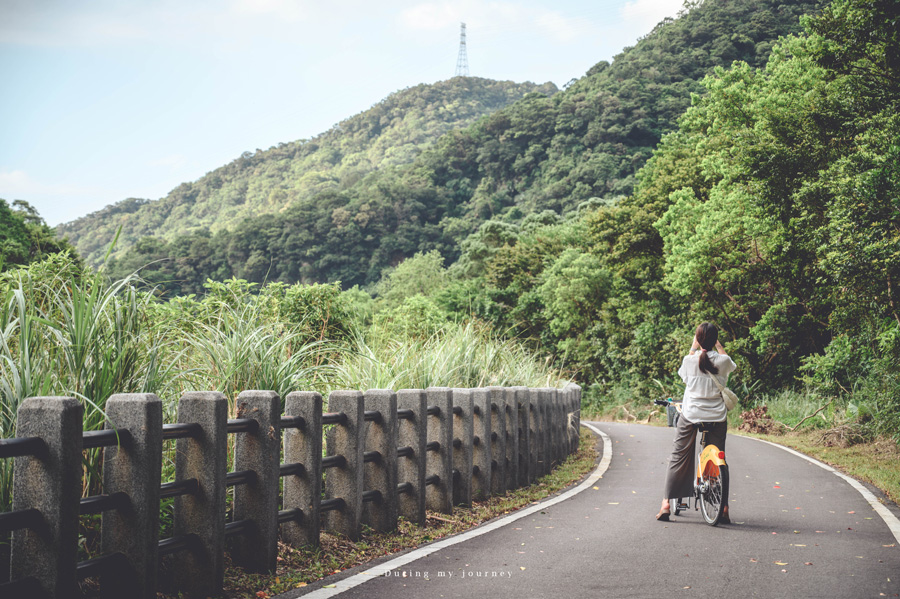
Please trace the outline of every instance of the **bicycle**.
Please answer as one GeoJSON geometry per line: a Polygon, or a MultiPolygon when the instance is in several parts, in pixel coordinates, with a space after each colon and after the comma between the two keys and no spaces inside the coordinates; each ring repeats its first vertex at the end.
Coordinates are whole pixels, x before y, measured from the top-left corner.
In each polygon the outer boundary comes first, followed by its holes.
{"type": "MultiPolygon", "coordinates": [[[[700,510],[706,522],[713,527],[719,524],[722,519],[729,492],[729,474],[724,451],[712,444],[707,445],[705,441],[709,423],[693,423],[700,433],[700,442],[698,448],[696,481],[694,487],[694,511],[700,510]]],[[[665,407],[674,406],[676,411],[674,426],[676,426],[681,414],[681,402],[673,402],[670,397],[668,400],[655,400],[654,404],[665,407]]],[[[683,511],[689,509],[690,505],[679,498],[670,498],[670,503],[674,501],[673,513],[676,517],[683,511]]]]}

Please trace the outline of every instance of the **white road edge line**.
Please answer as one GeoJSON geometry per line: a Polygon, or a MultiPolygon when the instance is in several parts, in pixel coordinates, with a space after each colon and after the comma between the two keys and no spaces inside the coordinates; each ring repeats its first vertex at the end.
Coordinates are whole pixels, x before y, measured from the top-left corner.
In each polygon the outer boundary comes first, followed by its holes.
{"type": "Polygon", "coordinates": [[[765,443],[781,449],[802,458],[843,479],[861,494],[884,521],[898,542],[900,542],[900,520],[889,510],[863,485],[858,481],[826,464],[788,447],[769,441],[752,437],[745,437],[765,443]]]}
{"type": "Polygon", "coordinates": [[[302,599],[321,599],[332,597],[414,561],[425,557],[442,549],[488,533],[548,507],[564,501],[589,488],[601,478],[610,465],[612,446],[609,436],[590,424],[582,422],[583,425],[599,435],[603,442],[603,451],[600,463],[585,481],[576,487],[552,499],[546,500],[537,505],[522,509],[491,523],[415,550],[401,556],[335,583],[335,587],[318,589],[307,594],[301,595],[302,599]]]}

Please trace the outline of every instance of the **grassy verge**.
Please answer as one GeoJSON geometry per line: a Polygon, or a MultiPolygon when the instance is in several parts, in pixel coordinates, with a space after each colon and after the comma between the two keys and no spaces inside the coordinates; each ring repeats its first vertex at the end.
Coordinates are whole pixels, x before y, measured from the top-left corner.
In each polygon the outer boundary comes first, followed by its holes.
{"type": "Polygon", "coordinates": [[[301,587],[328,576],[390,554],[413,548],[437,539],[462,532],[494,518],[530,505],[571,485],[593,469],[597,457],[596,438],[588,431],[582,428],[580,449],[550,474],[540,479],[534,484],[482,502],[475,502],[471,508],[456,508],[451,516],[429,512],[426,527],[420,527],[401,519],[397,531],[389,534],[365,531],[361,540],[356,542],[322,533],[320,549],[296,548],[280,544],[277,572],[272,575],[249,574],[238,568],[227,565],[225,585],[226,595],[233,598],[265,599],[282,592],[301,587]]]}

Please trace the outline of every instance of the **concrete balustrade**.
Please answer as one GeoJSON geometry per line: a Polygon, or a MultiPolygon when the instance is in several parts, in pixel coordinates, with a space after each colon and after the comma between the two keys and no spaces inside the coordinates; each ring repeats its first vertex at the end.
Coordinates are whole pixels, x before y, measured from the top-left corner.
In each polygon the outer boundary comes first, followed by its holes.
{"type": "Polygon", "coordinates": [[[220,592],[224,578],[224,544],[226,501],[227,447],[227,430],[228,400],[220,392],[193,392],[184,394],[180,400],[178,410],[178,422],[199,424],[200,432],[195,436],[177,440],[175,462],[176,481],[198,480],[198,492],[177,496],[174,501],[173,533],[176,537],[191,536],[193,541],[188,550],[179,552],[169,563],[171,574],[170,587],[195,596],[210,596],[220,592]]]}
{"type": "Polygon", "coordinates": [[[65,597],[74,593],[76,586],[79,500],[81,493],[82,407],[76,399],[57,397],[27,398],[18,409],[17,434],[21,437],[38,437],[44,441],[44,449],[35,455],[17,457],[14,464],[13,511],[39,510],[41,517],[37,526],[14,531],[12,536],[11,559],[11,580],[31,578],[36,579],[43,594],[52,597],[65,597]]]}
{"type": "Polygon", "coordinates": [[[507,453],[506,449],[508,436],[507,431],[507,406],[505,389],[501,387],[489,387],[491,423],[490,448],[491,462],[490,487],[490,494],[495,495],[505,494],[507,490],[506,480],[507,464],[507,453]]]}
{"type": "Polygon", "coordinates": [[[57,397],[29,398],[19,408],[16,444],[0,443],[0,459],[15,456],[12,525],[11,583],[0,584],[0,596],[72,597],[79,577],[98,576],[102,597],[155,597],[158,588],[200,598],[221,593],[226,549],[235,564],[250,572],[274,572],[279,539],[296,547],[318,545],[321,530],[358,540],[364,525],[382,533],[396,529],[398,516],[424,526],[428,510],[449,515],[455,507],[531,484],[578,449],[581,390],[576,384],[562,389],[505,388],[342,391],[331,392],[325,414],[320,393],[294,391],[286,396],[282,415],[279,395],[270,391],[244,391],[235,399],[236,420],[228,420],[228,400],[219,392],[185,393],[179,401],[177,425],[162,424],[162,402],[153,394],[126,394],[111,396],[106,405],[109,433],[82,433],[82,405],[74,399],[57,397]],[[101,514],[101,557],[77,564],[82,447],[103,447],[104,495],[83,499],[101,514]],[[175,439],[175,482],[159,486],[164,439],[175,439]],[[160,497],[174,497],[173,537],[160,540],[160,497]],[[235,486],[231,522],[226,523],[226,487],[235,486]],[[228,431],[234,434],[234,472],[228,472],[228,431]]]}
{"type": "Polygon", "coordinates": [[[453,505],[471,506],[473,494],[473,479],[472,474],[474,462],[473,458],[474,450],[473,444],[474,436],[473,390],[469,389],[452,389],[453,416],[452,420],[453,444],[453,505]]]}
{"type": "Polygon", "coordinates": [[[399,390],[398,395],[398,410],[404,410],[410,415],[399,420],[398,450],[407,448],[411,450],[409,454],[398,459],[398,470],[399,514],[408,520],[424,526],[426,516],[425,497],[426,460],[425,451],[427,435],[426,424],[427,396],[423,390],[399,390]],[[404,486],[403,491],[399,489],[400,484],[404,486]]]}
{"type": "Polygon", "coordinates": [[[250,470],[257,474],[249,484],[237,485],[234,492],[233,520],[238,521],[247,520],[252,522],[250,533],[236,536],[230,543],[231,556],[234,563],[250,572],[270,573],[275,571],[277,558],[279,469],[281,452],[280,417],[280,396],[271,391],[245,391],[239,394],[236,402],[238,418],[251,418],[258,422],[256,430],[237,434],[234,447],[234,471],[250,470]]]}
{"type": "MultiPolygon", "coordinates": [[[[159,529],[160,481],[162,457],[162,401],[154,394],[122,394],[111,396],[106,403],[107,427],[130,432],[118,445],[104,448],[103,459],[103,488],[106,495],[127,494],[128,508],[104,511],[101,520],[101,550],[103,554],[123,553],[130,567],[115,571],[110,580],[104,580],[101,590],[104,597],[130,597],[148,599],[156,599],[159,529]]],[[[77,422],[79,436],[81,423],[77,422]]]]}
{"type": "Polygon", "coordinates": [[[330,533],[342,535],[352,540],[357,540],[361,533],[362,499],[364,480],[364,395],[357,391],[334,391],[329,395],[328,410],[332,413],[343,414],[343,422],[330,428],[326,435],[326,457],[343,457],[339,464],[327,470],[325,476],[325,502],[335,502],[336,507],[327,511],[325,518],[325,530],[330,533]]]}
{"type": "Polygon", "coordinates": [[[362,522],[378,532],[389,532],[397,527],[399,504],[397,493],[398,467],[398,459],[397,451],[398,443],[397,394],[390,390],[370,390],[365,393],[364,400],[366,412],[377,412],[378,416],[366,423],[365,442],[365,453],[374,457],[365,467],[364,484],[365,490],[373,494],[373,500],[365,503],[363,507],[362,522]]]}
{"type": "Polygon", "coordinates": [[[492,444],[491,440],[492,426],[492,414],[490,390],[483,388],[473,389],[474,413],[473,468],[471,479],[473,499],[477,501],[487,499],[491,494],[492,464],[492,444]]]}
{"type": "Polygon", "coordinates": [[[301,510],[301,518],[294,518],[281,524],[281,534],[288,543],[296,547],[307,546],[318,546],[320,529],[320,507],[322,487],[322,420],[323,398],[318,392],[293,392],[288,394],[285,400],[285,415],[291,417],[299,417],[303,419],[303,424],[295,429],[287,429],[284,434],[284,465],[300,464],[302,470],[284,477],[283,506],[284,511],[301,510]]]}
{"type": "Polygon", "coordinates": [[[437,482],[427,486],[425,493],[426,509],[447,514],[452,513],[453,499],[453,479],[452,470],[453,430],[452,389],[432,387],[426,390],[426,400],[428,411],[426,426],[426,454],[425,461],[426,479],[432,475],[437,475],[437,482]],[[427,448],[433,444],[438,444],[431,449],[427,448]]]}

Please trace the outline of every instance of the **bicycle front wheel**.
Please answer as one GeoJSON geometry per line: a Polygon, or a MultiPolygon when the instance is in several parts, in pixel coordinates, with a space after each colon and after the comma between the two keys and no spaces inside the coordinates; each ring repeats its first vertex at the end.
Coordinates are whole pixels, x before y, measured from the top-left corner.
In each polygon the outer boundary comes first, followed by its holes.
{"type": "Polygon", "coordinates": [[[717,525],[721,519],[727,500],[729,489],[729,475],[727,465],[718,466],[718,474],[712,475],[707,479],[708,486],[705,492],[701,493],[700,501],[702,514],[706,522],[713,526],[717,525]]]}

